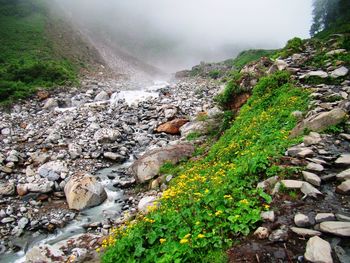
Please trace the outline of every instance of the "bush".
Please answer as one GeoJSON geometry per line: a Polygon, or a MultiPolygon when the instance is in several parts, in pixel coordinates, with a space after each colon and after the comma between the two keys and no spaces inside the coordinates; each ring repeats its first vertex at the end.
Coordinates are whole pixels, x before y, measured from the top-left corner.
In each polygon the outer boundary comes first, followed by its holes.
{"type": "Polygon", "coordinates": [[[218,79],[222,74],[220,70],[213,70],[209,72],[209,77],[211,77],[213,79],[218,79]]]}
{"type": "Polygon", "coordinates": [[[230,104],[234,101],[235,97],[235,96],[240,94],[244,91],[239,85],[240,80],[242,75],[239,73],[235,71],[230,73],[230,78],[231,78],[226,85],[226,86],[223,92],[215,96],[214,99],[215,102],[218,103],[219,107],[223,109],[228,109],[230,108],[230,104]]]}

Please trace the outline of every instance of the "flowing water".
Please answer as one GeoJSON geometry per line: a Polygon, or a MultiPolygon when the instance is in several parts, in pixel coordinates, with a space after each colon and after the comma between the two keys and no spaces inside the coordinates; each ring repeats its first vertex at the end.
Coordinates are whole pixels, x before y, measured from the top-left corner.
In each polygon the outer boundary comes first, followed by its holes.
{"type": "MultiPolygon", "coordinates": [[[[133,158],[132,156],[126,163],[99,170],[95,175],[99,178],[107,193],[107,198],[105,202],[98,206],[87,209],[78,214],[75,219],[62,229],[57,229],[54,234],[48,234],[27,232],[13,242],[22,249],[18,252],[13,254],[5,254],[0,257],[0,261],[4,263],[16,263],[25,262],[25,253],[31,248],[40,244],[46,244],[53,245],[61,241],[82,233],[85,233],[84,225],[102,221],[105,217],[111,217],[115,219],[120,215],[122,207],[123,195],[123,190],[122,190],[115,186],[116,182],[120,175],[118,171],[126,168],[131,165],[133,158]]],[[[113,94],[109,102],[111,106],[115,105],[121,100],[125,100],[126,103],[130,105],[152,98],[157,98],[159,95],[159,90],[168,86],[168,82],[158,81],[152,85],[143,89],[139,89],[120,91],[113,94]]],[[[67,108],[65,109],[57,109],[60,110],[71,110],[75,108],[67,108]]]]}

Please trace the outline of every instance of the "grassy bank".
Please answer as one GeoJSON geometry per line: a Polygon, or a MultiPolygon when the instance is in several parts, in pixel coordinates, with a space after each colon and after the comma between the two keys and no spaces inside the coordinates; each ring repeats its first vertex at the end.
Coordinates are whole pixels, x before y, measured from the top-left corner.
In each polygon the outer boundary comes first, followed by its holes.
{"type": "Polygon", "coordinates": [[[38,0],[0,0],[0,101],[12,101],[17,99],[24,98],[33,93],[37,87],[50,87],[56,85],[60,85],[77,82],[77,70],[69,61],[61,57],[55,55],[51,41],[46,36],[46,27],[48,19],[44,1],[38,0]]]}
{"type": "Polygon", "coordinates": [[[293,85],[287,73],[279,73],[261,79],[253,91],[253,95],[241,110],[239,115],[231,127],[212,148],[207,156],[200,160],[183,164],[172,171],[177,175],[168,190],[165,191],[160,202],[160,207],[155,209],[145,217],[141,216],[135,221],[115,230],[113,235],[104,243],[104,248],[108,247],[102,258],[102,262],[220,262],[224,261],[223,249],[235,243],[238,236],[248,234],[259,220],[261,210],[267,209],[270,197],[262,192],[255,189],[256,183],[272,171],[269,167],[283,153],[286,148],[293,143],[288,137],[288,132],[295,126],[296,120],[290,114],[296,110],[306,110],[308,93],[293,85]]]}

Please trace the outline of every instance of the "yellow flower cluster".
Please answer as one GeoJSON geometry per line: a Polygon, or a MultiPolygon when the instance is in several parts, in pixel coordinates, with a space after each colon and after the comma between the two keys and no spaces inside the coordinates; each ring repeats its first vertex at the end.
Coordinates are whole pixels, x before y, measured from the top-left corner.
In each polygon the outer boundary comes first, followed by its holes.
{"type": "Polygon", "coordinates": [[[244,199],[239,201],[241,202],[239,203],[247,205],[249,204],[249,201],[246,199],[244,199]]]}

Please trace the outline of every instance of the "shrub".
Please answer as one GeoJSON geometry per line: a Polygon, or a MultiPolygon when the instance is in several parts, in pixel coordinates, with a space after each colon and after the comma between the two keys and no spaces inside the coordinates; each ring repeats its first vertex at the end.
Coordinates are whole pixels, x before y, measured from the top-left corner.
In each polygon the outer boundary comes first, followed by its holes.
{"type": "Polygon", "coordinates": [[[220,70],[213,70],[209,72],[209,77],[211,77],[213,79],[218,79],[222,74],[220,70]]]}

